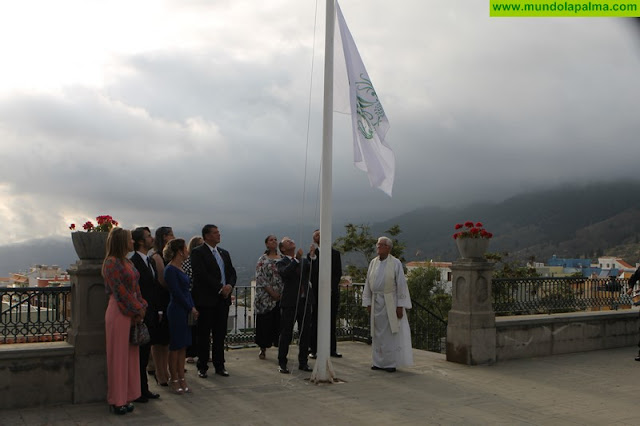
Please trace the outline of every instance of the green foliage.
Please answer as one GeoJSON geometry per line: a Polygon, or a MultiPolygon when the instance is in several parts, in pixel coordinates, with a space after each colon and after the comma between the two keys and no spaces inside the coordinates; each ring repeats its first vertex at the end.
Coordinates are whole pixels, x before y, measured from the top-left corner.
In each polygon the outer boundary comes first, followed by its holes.
{"type": "Polygon", "coordinates": [[[436,267],[429,265],[430,266],[417,268],[410,271],[407,276],[407,282],[412,299],[442,318],[446,319],[452,304],[452,296],[445,291],[444,285],[441,281],[440,272],[436,267]]]}
{"type": "Polygon", "coordinates": [[[486,253],[485,258],[490,262],[494,263],[494,267],[493,278],[515,278],[538,277],[542,276],[535,270],[537,269],[522,264],[522,261],[514,260],[506,260],[510,254],[506,252],[502,253],[486,253]]]}
{"type": "MultiPolygon", "coordinates": [[[[361,261],[357,262],[360,266],[351,263],[346,265],[346,271],[347,275],[351,276],[353,282],[364,282],[366,278],[366,274],[369,262],[377,255],[375,246],[378,238],[371,235],[370,226],[365,224],[355,225],[350,223],[345,225],[346,235],[337,239],[334,247],[343,253],[356,253],[361,261]]],[[[390,254],[405,263],[404,253],[405,245],[396,238],[402,231],[398,225],[394,225],[384,233],[393,241],[393,247],[390,254]]]]}

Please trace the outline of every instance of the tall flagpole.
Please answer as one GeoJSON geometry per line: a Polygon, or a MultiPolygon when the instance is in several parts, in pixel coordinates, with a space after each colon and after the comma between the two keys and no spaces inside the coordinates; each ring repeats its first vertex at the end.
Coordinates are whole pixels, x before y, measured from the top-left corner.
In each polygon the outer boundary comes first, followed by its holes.
{"type": "Polygon", "coordinates": [[[317,358],[311,378],[311,382],[332,382],[335,376],[329,356],[330,338],[331,284],[332,211],[332,146],[333,124],[333,73],[335,10],[335,0],[326,0],[326,14],[324,80],[323,133],[322,161],[321,166],[321,197],[320,220],[320,245],[319,284],[317,350],[317,358]]]}

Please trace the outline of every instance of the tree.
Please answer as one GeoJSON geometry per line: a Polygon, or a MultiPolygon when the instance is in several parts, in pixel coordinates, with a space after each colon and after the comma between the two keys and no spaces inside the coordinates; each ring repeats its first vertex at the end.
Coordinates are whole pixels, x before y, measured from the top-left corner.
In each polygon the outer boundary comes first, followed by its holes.
{"type": "MultiPolygon", "coordinates": [[[[501,253],[486,253],[485,258],[490,262],[494,263],[494,269],[493,278],[517,278],[536,277],[540,277],[540,275],[533,266],[523,265],[520,261],[514,260],[506,260],[509,256],[509,252],[505,252],[501,253]]],[[[536,260],[533,256],[530,260],[536,260]]]]}
{"type": "Polygon", "coordinates": [[[407,282],[412,299],[440,317],[446,319],[452,304],[452,296],[446,292],[444,285],[441,281],[440,271],[431,264],[426,267],[421,267],[411,270],[407,275],[407,282]]]}
{"type": "MultiPolygon", "coordinates": [[[[347,275],[351,276],[353,282],[365,282],[369,262],[376,256],[376,249],[377,237],[371,236],[370,226],[365,224],[354,225],[350,223],[345,225],[346,231],[346,235],[336,239],[335,248],[344,253],[355,253],[360,260],[356,264],[350,263],[346,265],[346,271],[347,275]]],[[[404,263],[404,255],[405,244],[399,241],[396,237],[402,232],[398,224],[394,225],[385,232],[391,239],[393,243],[391,254],[404,263]]]]}

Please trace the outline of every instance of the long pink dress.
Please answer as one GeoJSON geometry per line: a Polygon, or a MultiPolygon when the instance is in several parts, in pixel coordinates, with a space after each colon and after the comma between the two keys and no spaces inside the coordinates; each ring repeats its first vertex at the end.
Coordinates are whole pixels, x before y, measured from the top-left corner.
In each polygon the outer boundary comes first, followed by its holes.
{"type": "Polygon", "coordinates": [[[147,306],[147,302],[142,298],[138,282],[139,274],[131,262],[127,259],[119,259],[111,257],[105,260],[104,267],[105,290],[110,296],[105,316],[106,347],[107,363],[107,379],[108,383],[107,400],[110,405],[123,406],[141,396],[141,392],[139,368],[139,347],[129,343],[129,335],[133,316],[142,315],[147,306]]]}

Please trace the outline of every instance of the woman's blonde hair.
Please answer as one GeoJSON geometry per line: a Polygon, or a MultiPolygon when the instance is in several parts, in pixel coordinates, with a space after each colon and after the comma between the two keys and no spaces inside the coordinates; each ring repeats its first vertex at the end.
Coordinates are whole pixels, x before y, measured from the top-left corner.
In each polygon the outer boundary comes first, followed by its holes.
{"type": "Polygon", "coordinates": [[[179,238],[168,241],[165,246],[162,254],[165,262],[168,263],[172,261],[180,251],[181,252],[186,246],[185,240],[181,238],[179,238]]]}
{"type": "Polygon", "coordinates": [[[203,238],[200,236],[195,236],[191,238],[188,244],[188,249],[190,254],[194,248],[203,244],[204,242],[203,238]]]}
{"type": "MultiPolygon", "coordinates": [[[[129,251],[129,244],[132,238],[130,231],[119,227],[112,228],[107,237],[105,262],[110,256],[120,260],[124,260],[129,251]]],[[[103,275],[104,273],[104,261],[103,263],[103,275]]]]}

